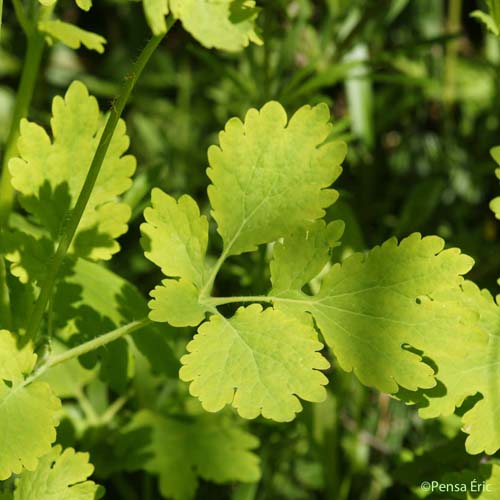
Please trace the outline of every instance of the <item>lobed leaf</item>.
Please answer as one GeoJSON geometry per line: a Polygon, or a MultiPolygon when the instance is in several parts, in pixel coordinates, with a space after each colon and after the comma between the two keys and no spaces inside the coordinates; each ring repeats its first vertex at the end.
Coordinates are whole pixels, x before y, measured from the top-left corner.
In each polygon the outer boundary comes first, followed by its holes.
{"type": "Polygon", "coordinates": [[[60,400],[56,398],[48,384],[37,381],[28,384],[25,377],[31,373],[35,365],[37,357],[33,352],[29,344],[19,351],[17,347],[15,337],[9,332],[5,330],[0,330],[0,441],[1,445],[0,460],[0,480],[8,479],[12,474],[20,474],[23,469],[35,470],[38,464],[38,459],[49,451],[56,438],[55,428],[58,423],[57,412],[60,408],[60,400]]]}
{"type": "Polygon", "coordinates": [[[500,423],[497,417],[500,407],[500,368],[498,361],[500,354],[500,308],[487,290],[480,290],[473,282],[467,281],[462,285],[462,291],[455,291],[455,300],[462,309],[472,309],[479,313],[479,328],[478,337],[486,336],[488,340],[485,346],[481,348],[477,347],[473,349],[465,344],[461,338],[455,339],[462,351],[443,349],[441,353],[433,355],[433,359],[438,367],[437,378],[446,386],[446,393],[439,395],[423,392],[427,401],[424,407],[418,413],[424,418],[432,418],[453,413],[456,407],[460,406],[468,396],[480,395],[481,399],[474,404],[462,417],[463,431],[467,433],[466,448],[469,454],[483,453],[493,454],[500,449],[500,423]]]}
{"type": "Polygon", "coordinates": [[[87,480],[95,469],[89,462],[89,453],[75,452],[74,448],[68,448],[63,451],[61,446],[57,445],[46,455],[40,459],[38,467],[33,471],[25,471],[16,480],[16,486],[13,500],[97,500],[103,496],[102,488],[92,481],[87,480]]]}
{"type": "Polygon", "coordinates": [[[218,315],[211,316],[210,321],[203,324],[187,347],[189,353],[181,359],[182,367],[179,374],[182,380],[190,382],[190,393],[199,398],[205,410],[212,412],[220,411],[226,404],[232,404],[243,418],[254,418],[261,414],[265,417],[278,421],[291,421],[302,408],[298,398],[316,402],[325,400],[327,379],[320,371],[329,368],[329,362],[318,352],[323,348],[311,323],[303,322],[271,308],[264,310],[256,303],[245,308],[241,307],[230,320],[218,315]]]}
{"type": "Polygon", "coordinates": [[[278,102],[269,102],[260,111],[253,109],[248,112],[243,123],[235,117],[229,121],[220,136],[220,146],[212,146],[208,153],[210,166],[207,172],[213,184],[207,189],[213,210],[212,214],[218,225],[218,231],[224,242],[225,252],[229,255],[235,255],[255,249],[257,245],[274,241],[285,236],[295,229],[323,216],[326,208],[336,201],[338,193],[329,187],[342,171],[340,165],[346,155],[345,143],[325,143],[332,129],[328,107],[323,104],[313,107],[305,106],[298,110],[289,121],[283,108],[278,102]]]}
{"type": "Polygon", "coordinates": [[[191,197],[184,195],[177,201],[156,187],[151,193],[152,206],[144,211],[145,223],[141,225],[142,238],[141,242],[145,251],[145,256],[159,267],[166,276],[184,278],[199,286],[203,284],[205,272],[205,259],[208,242],[208,222],[206,217],[201,215],[197,204],[191,197]]]}
{"type": "MultiPolygon", "coordinates": [[[[75,0],[75,2],[80,9],[87,11],[92,7],[92,0],[75,0]]],[[[45,6],[50,6],[54,5],[57,1],[58,0],[39,0],[40,3],[45,6]]]]}
{"type": "Polygon", "coordinates": [[[184,28],[203,45],[208,48],[216,48],[231,52],[241,50],[246,47],[252,42],[260,45],[262,41],[255,31],[255,23],[259,10],[255,5],[255,0],[219,0],[215,2],[211,0],[170,0],[170,8],[175,17],[181,20],[184,28]]]}
{"type": "Polygon", "coordinates": [[[121,447],[127,451],[126,465],[131,470],[142,469],[159,476],[160,491],[164,497],[179,500],[189,500],[194,498],[198,484],[198,476],[206,480],[218,483],[225,483],[237,481],[256,482],[260,476],[258,457],[252,452],[259,444],[257,439],[237,425],[228,420],[208,415],[203,415],[183,420],[166,417],[148,410],[143,410],[135,414],[122,439],[121,447]],[[137,447],[136,436],[142,431],[149,431],[151,437],[141,446],[137,447]]]}
{"type": "MultiPolygon", "coordinates": [[[[43,128],[26,120],[21,122],[21,134],[18,142],[19,156],[8,162],[14,188],[21,193],[21,202],[26,210],[34,216],[42,226],[48,230],[53,240],[57,238],[67,216],[75,203],[85,179],[103,130],[103,122],[96,99],[90,96],[84,84],[78,81],[72,83],[64,98],[57,97],[53,100],[51,124],[53,139],[49,137],[43,128]]],[[[114,134],[90,199],[82,218],[71,248],[71,253],[91,259],[108,259],[120,249],[115,239],[127,231],[127,222],[130,216],[130,208],[124,203],[117,201],[117,197],[131,186],[130,177],[135,171],[135,159],[128,155],[123,156],[129,145],[124,122],[120,121],[114,134]]]]}
{"type": "Polygon", "coordinates": [[[298,289],[281,292],[273,299],[280,309],[294,313],[306,311],[313,316],[326,342],[332,349],[341,367],[348,372],[353,371],[362,383],[388,393],[395,393],[400,386],[413,390],[434,387],[436,383],[433,370],[415,350],[423,351],[429,357],[443,349],[463,353],[484,345],[485,339],[471,331],[469,313],[456,302],[445,300],[447,291],[457,289],[463,280],[462,275],[472,267],[473,260],[456,249],[443,250],[444,241],[437,237],[421,238],[420,234],[414,234],[398,243],[394,238],[366,254],[354,254],[342,263],[334,265],[325,277],[319,293],[313,296],[307,295],[298,289]],[[432,300],[438,293],[443,297],[443,301],[432,300]]]}
{"type": "MultiPolygon", "coordinates": [[[[491,201],[490,206],[495,215],[497,219],[500,219],[500,195],[491,201]]],[[[491,154],[495,161],[500,165],[500,146],[491,149],[491,154]]],[[[500,180],[500,168],[497,168],[495,172],[498,179],[500,180]]]]}
{"type": "Polygon", "coordinates": [[[94,50],[100,53],[104,53],[104,45],[107,43],[105,38],[95,33],[84,30],[75,25],[58,20],[46,20],[38,22],[38,29],[47,35],[50,41],[55,40],[62,42],[67,46],[73,49],[79,49],[81,45],[85,46],[88,50],[94,50]]]}
{"type": "Polygon", "coordinates": [[[167,24],[166,26],[165,16],[169,14],[169,9],[168,0],[143,0],[143,7],[146,19],[154,35],[159,35],[167,31],[167,24]]]}

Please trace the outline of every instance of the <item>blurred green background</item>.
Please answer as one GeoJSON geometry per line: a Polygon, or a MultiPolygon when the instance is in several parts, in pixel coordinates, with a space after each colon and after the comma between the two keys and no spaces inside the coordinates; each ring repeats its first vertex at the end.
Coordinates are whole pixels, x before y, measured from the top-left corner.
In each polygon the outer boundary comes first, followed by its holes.
{"type": "MultiPolygon", "coordinates": [[[[496,279],[500,274],[500,227],[487,205],[500,192],[489,150],[500,142],[500,41],[469,16],[482,2],[454,0],[259,0],[262,11],[259,22],[265,43],[235,55],[205,50],[177,25],[148,66],[125,113],[133,152],[139,163],[133,187],[125,197],[134,210],[130,230],[121,240],[122,250],[109,265],[115,272],[135,283],[145,295],[160,279],[159,270],[143,258],[139,242],[139,225],[153,185],[175,195],[190,192],[207,212],[206,150],[231,116],[243,117],[247,109],[278,99],[291,114],[303,104],[328,103],[334,116],[335,135],[347,141],[349,150],[342,177],[335,183],[342,197],[328,212],[327,219],[344,219],[348,228],[336,258],[341,259],[353,251],[364,251],[392,236],[403,237],[415,231],[443,236],[449,246],[458,246],[477,261],[469,278],[497,293],[496,279]]],[[[199,499],[269,500],[288,499],[376,500],[423,497],[418,482],[480,463],[481,457],[466,456],[457,418],[421,422],[413,410],[387,396],[365,389],[350,375],[332,368],[329,399],[323,405],[307,406],[294,424],[281,425],[259,421],[250,426],[260,438],[263,478],[259,484],[232,488],[203,484],[199,491],[199,499]]],[[[68,1],[61,1],[57,11],[63,19],[100,34],[109,41],[104,55],[55,44],[46,50],[29,118],[48,125],[52,96],[63,93],[72,80],[81,79],[100,100],[103,109],[117,93],[123,77],[150,34],[139,3],[126,0],[99,0],[87,14],[68,1]]],[[[25,48],[25,40],[8,1],[4,8],[0,62],[0,142],[4,144],[25,48]]],[[[218,281],[216,294],[256,294],[269,287],[266,248],[259,253],[232,258],[218,281]]],[[[131,478],[121,477],[107,485],[110,498],[145,498],[131,478]]],[[[212,253],[217,254],[218,240],[214,233],[212,253]]]]}

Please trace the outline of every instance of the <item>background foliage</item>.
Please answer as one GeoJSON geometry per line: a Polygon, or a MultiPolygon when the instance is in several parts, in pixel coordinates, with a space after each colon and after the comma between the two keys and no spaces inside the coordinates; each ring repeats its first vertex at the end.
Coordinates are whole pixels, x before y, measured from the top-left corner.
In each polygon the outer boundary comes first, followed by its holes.
{"type": "MultiPolygon", "coordinates": [[[[487,205],[499,193],[489,149],[500,142],[500,40],[469,15],[479,6],[474,2],[455,0],[262,0],[257,4],[263,8],[258,22],[265,45],[253,45],[236,54],[205,50],[177,24],[147,68],[124,115],[138,167],[131,190],[124,196],[133,213],[128,233],[120,238],[121,250],[106,267],[135,284],[144,297],[161,279],[160,271],[144,257],[139,242],[143,210],[148,204],[153,185],[176,197],[189,192],[207,213],[206,151],[228,119],[276,98],[291,114],[304,104],[328,103],[333,113],[336,135],[349,143],[344,173],[336,185],[342,196],[326,220],[343,219],[348,229],[337,255],[342,259],[353,251],[364,251],[394,235],[404,237],[415,231],[443,236],[450,247],[457,246],[477,261],[468,278],[496,293],[500,264],[500,227],[487,205]]],[[[466,455],[458,415],[423,422],[409,406],[364,387],[352,376],[332,366],[327,401],[318,405],[309,404],[293,423],[279,424],[261,420],[251,421],[245,428],[260,439],[258,445],[249,434],[241,437],[260,456],[262,475],[259,482],[220,486],[211,481],[210,473],[203,474],[197,493],[199,499],[357,499],[421,498],[420,482],[467,469],[476,470],[483,457],[466,455]]],[[[119,431],[137,402],[155,398],[173,415],[191,411],[189,422],[151,423],[154,429],[169,425],[177,435],[191,436],[193,424],[201,441],[212,424],[185,395],[187,387],[177,380],[177,362],[174,357],[160,372],[134,378],[133,397],[117,382],[108,389],[96,379],[79,387],[63,388],[73,401],[58,431],[58,443],[88,452],[96,468],[92,479],[106,486],[108,498],[145,499],[160,498],[153,465],[140,472],[133,454],[123,461],[129,443],[119,431]],[[115,413],[105,412],[112,400],[121,402],[115,413]]],[[[117,94],[124,75],[150,33],[139,1],[99,0],[87,13],[68,0],[57,5],[60,18],[103,36],[107,41],[103,55],[83,48],[76,51],[56,42],[45,51],[29,118],[49,128],[51,98],[63,94],[74,79],[83,81],[105,110],[109,100],[117,94]]],[[[0,56],[0,142],[5,144],[26,44],[9,1],[4,7],[0,56]]],[[[269,283],[266,249],[262,247],[256,255],[233,258],[216,284],[221,295],[264,293],[269,283]]],[[[181,353],[193,332],[186,328],[169,343],[174,353],[181,353]]],[[[126,430],[131,434],[140,422],[155,419],[143,409],[126,430]]],[[[96,363],[88,358],[87,369],[96,363]]]]}

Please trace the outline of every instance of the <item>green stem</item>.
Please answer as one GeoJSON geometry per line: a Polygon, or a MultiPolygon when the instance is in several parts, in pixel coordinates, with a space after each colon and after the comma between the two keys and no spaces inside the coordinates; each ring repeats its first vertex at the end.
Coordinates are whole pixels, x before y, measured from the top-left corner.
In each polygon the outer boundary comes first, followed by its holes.
{"type": "Polygon", "coordinates": [[[0,316],[3,328],[10,330],[12,327],[12,317],[11,310],[10,295],[9,288],[7,282],[7,270],[5,261],[1,255],[0,258],[0,316]]]}
{"type": "MultiPolygon", "coordinates": [[[[35,337],[41,323],[45,309],[53,290],[61,266],[70,246],[90,197],[98,176],[116,127],[127,102],[139,78],[147,63],[166,34],[166,33],[152,37],[141,53],[132,70],[126,78],[124,87],[116,102],[113,102],[108,119],[79,196],[68,222],[61,236],[54,256],[48,266],[47,277],[41,286],[40,292],[27,326],[26,338],[31,339],[35,337]]],[[[167,21],[167,33],[174,23],[173,18],[169,17],[167,21]]]]}
{"type": "Polygon", "coordinates": [[[30,23],[28,19],[24,8],[20,0],[12,0],[12,1],[17,19],[21,27],[25,34],[29,37],[31,30],[30,23]]]}
{"type": "MultiPolygon", "coordinates": [[[[455,101],[456,87],[457,59],[460,41],[457,39],[453,39],[448,42],[446,50],[443,99],[446,106],[448,107],[455,101]]],[[[447,32],[449,34],[457,33],[461,30],[462,0],[450,0],[448,9],[447,32]]]]}
{"type": "Polygon", "coordinates": [[[3,0],[0,0],[0,42],[1,40],[1,32],[2,24],[3,6],[3,0]]]}
{"type": "Polygon", "coordinates": [[[13,112],[11,125],[7,140],[2,163],[2,172],[0,182],[0,225],[2,226],[6,224],[11,211],[14,198],[14,192],[11,182],[11,177],[8,167],[9,160],[17,153],[17,141],[19,137],[20,130],[19,129],[21,120],[26,117],[32,100],[34,89],[40,66],[45,43],[44,38],[38,31],[32,30],[28,35],[26,56],[25,57],[20,81],[13,112]]]}
{"type": "Polygon", "coordinates": [[[130,334],[150,324],[150,320],[146,318],[146,319],[135,321],[99,336],[78,346],[77,346],[62,353],[51,357],[30,377],[26,381],[24,385],[27,385],[35,380],[48,370],[53,367],[92,351],[93,351],[118,339],[128,334],[130,334]]]}
{"type": "MultiPolygon", "coordinates": [[[[245,296],[223,297],[215,297],[207,299],[203,302],[208,305],[217,306],[241,302],[270,302],[279,301],[280,299],[276,297],[257,295],[259,296],[245,296]]],[[[286,298],[281,300],[287,300],[286,298]]]]}

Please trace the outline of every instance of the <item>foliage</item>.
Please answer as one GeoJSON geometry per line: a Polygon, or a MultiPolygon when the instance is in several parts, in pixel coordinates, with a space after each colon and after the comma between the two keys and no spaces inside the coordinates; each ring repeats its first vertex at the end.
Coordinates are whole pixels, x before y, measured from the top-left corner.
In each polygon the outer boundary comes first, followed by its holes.
{"type": "Polygon", "coordinates": [[[488,151],[500,166],[498,139],[500,28],[497,0],[471,5],[461,1],[268,0],[74,0],[0,0],[0,137],[2,166],[0,197],[0,499],[233,499],[334,499],[497,498],[500,481],[499,371],[500,295],[494,298],[498,276],[500,197],[488,151]],[[137,49],[147,36],[151,38],[137,58],[137,49]]]}

